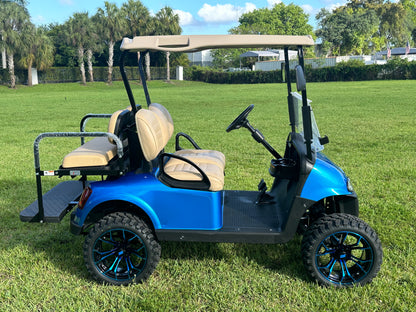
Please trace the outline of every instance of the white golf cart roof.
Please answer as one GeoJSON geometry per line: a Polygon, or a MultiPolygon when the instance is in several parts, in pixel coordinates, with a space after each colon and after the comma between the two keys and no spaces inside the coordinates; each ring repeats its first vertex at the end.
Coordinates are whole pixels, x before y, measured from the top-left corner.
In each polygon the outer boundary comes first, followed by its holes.
{"type": "Polygon", "coordinates": [[[301,46],[313,46],[314,42],[311,36],[297,36],[275,35],[177,35],[173,36],[137,36],[132,39],[124,38],[120,48],[123,51],[162,51],[185,52],[193,52],[207,49],[224,48],[240,48],[263,47],[274,47],[301,46]]]}

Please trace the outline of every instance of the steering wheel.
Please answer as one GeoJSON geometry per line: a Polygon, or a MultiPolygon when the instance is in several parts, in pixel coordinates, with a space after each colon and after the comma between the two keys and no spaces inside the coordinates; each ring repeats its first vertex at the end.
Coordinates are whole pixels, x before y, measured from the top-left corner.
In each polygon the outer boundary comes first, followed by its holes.
{"type": "Polygon", "coordinates": [[[249,113],[251,112],[254,107],[254,104],[251,104],[227,127],[226,132],[229,132],[233,130],[238,129],[242,126],[243,126],[249,113]]]}

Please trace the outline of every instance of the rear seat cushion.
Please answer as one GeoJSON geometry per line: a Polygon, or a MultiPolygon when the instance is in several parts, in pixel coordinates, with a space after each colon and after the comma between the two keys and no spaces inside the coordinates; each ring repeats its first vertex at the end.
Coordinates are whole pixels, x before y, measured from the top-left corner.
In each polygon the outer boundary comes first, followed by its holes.
{"type": "MultiPolygon", "coordinates": [[[[202,176],[195,167],[185,162],[172,158],[165,164],[164,169],[164,173],[175,179],[183,181],[202,181],[202,176]]],[[[224,185],[224,174],[222,169],[218,166],[216,164],[200,162],[195,161],[194,163],[206,174],[211,184],[209,190],[212,191],[219,191],[223,189],[224,185]]]]}
{"type": "Polygon", "coordinates": [[[117,155],[117,149],[116,145],[110,143],[107,137],[97,137],[87,142],[70,153],[65,156],[63,160],[62,167],[65,168],[75,168],[82,167],[99,166],[103,166],[107,165],[109,161],[117,155]]]}

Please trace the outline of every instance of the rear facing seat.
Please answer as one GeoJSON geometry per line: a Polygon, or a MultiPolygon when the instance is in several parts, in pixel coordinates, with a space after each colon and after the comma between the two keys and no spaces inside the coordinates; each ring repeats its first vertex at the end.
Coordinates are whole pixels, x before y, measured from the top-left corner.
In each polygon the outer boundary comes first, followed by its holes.
{"type": "Polygon", "coordinates": [[[173,133],[173,123],[170,115],[164,107],[159,104],[151,104],[148,109],[140,109],[136,114],[136,125],[138,134],[144,157],[149,162],[159,157],[160,179],[164,182],[173,187],[179,187],[215,191],[222,190],[224,185],[224,177],[225,157],[221,152],[208,150],[182,150],[178,151],[173,154],[161,154],[166,145],[173,133]]]}
{"type": "MultiPolygon", "coordinates": [[[[117,154],[117,147],[111,138],[103,137],[97,137],[87,142],[65,156],[62,163],[62,168],[77,168],[101,166],[106,166],[117,154]]],[[[108,132],[118,136],[121,129],[121,120],[128,111],[129,110],[119,110],[112,114],[108,126],[108,132]]]]}

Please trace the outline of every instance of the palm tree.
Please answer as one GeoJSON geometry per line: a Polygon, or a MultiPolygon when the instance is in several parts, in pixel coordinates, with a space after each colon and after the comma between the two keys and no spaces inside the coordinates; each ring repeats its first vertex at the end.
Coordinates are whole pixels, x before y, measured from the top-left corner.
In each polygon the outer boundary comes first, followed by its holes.
{"type": "MultiPolygon", "coordinates": [[[[6,51],[4,47],[2,50],[2,68],[5,69],[7,68],[6,57],[6,51]]],[[[2,38],[1,38],[2,40],[4,39],[2,38]]]]}
{"type": "MultiPolygon", "coordinates": [[[[155,35],[177,35],[181,34],[182,30],[179,24],[179,16],[173,12],[173,9],[167,6],[166,6],[157,13],[155,17],[156,26],[155,28],[156,30],[155,35]]],[[[170,51],[166,52],[167,70],[167,81],[170,82],[170,51]]]]}
{"type": "Polygon", "coordinates": [[[88,39],[85,44],[87,55],[87,61],[89,77],[90,82],[94,82],[93,67],[93,52],[102,52],[102,45],[100,41],[99,34],[99,28],[101,28],[100,22],[97,16],[94,16],[89,19],[88,20],[87,35],[88,39]]]}
{"type": "Polygon", "coordinates": [[[78,58],[78,62],[81,72],[82,84],[86,85],[86,81],[85,68],[84,61],[85,47],[90,39],[88,36],[90,32],[90,23],[87,11],[86,13],[74,13],[72,17],[67,21],[67,42],[77,49],[78,58]]]}
{"type": "Polygon", "coordinates": [[[7,60],[10,76],[11,88],[15,88],[16,80],[14,69],[15,68],[14,61],[14,55],[23,47],[23,42],[21,34],[26,24],[30,23],[30,18],[28,12],[24,6],[18,3],[10,1],[0,1],[0,28],[1,34],[0,49],[5,50],[7,55],[7,60]]]}
{"type": "Polygon", "coordinates": [[[28,69],[28,86],[32,86],[32,80],[31,69],[33,65],[36,65],[36,69],[43,70],[53,65],[54,59],[54,46],[51,39],[46,35],[46,30],[42,28],[37,28],[32,24],[28,24],[24,32],[23,39],[24,37],[24,45],[25,49],[19,62],[22,66],[28,69]]]}
{"type": "Polygon", "coordinates": [[[115,3],[111,3],[107,2],[104,2],[105,8],[103,9],[99,8],[96,17],[99,21],[100,27],[100,34],[108,46],[109,57],[107,62],[108,66],[108,77],[107,82],[110,86],[112,83],[112,76],[114,60],[114,46],[117,41],[121,40],[123,36],[124,24],[124,20],[122,16],[121,11],[115,3]]]}
{"type": "MultiPolygon", "coordinates": [[[[151,26],[151,19],[149,11],[140,1],[128,0],[128,2],[124,3],[121,9],[124,17],[126,21],[125,25],[126,29],[125,33],[129,33],[132,37],[137,36],[149,35],[149,29],[151,26]]],[[[138,53],[138,60],[140,63],[140,53],[138,53]]]]}

